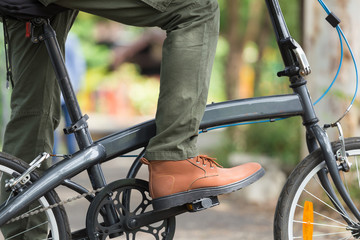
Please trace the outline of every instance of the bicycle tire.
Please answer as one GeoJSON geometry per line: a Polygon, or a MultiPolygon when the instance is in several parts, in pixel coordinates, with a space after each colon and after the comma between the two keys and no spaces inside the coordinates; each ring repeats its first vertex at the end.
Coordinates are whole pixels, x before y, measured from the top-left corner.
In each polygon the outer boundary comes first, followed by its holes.
{"type": "MultiPolygon", "coordinates": [[[[275,214],[274,225],[274,239],[288,240],[293,239],[358,239],[354,236],[360,235],[360,230],[349,229],[349,225],[346,221],[352,221],[352,225],[359,225],[359,221],[354,217],[345,206],[345,209],[349,214],[345,222],[345,215],[336,210],[335,206],[327,195],[327,192],[320,182],[317,173],[322,169],[327,169],[320,150],[317,150],[306,157],[294,170],[289,177],[280,195],[275,214]]],[[[353,163],[349,172],[340,171],[343,181],[347,188],[350,195],[356,206],[360,206],[360,182],[359,178],[360,158],[360,138],[350,138],[345,140],[346,151],[349,156],[349,161],[353,163]],[[358,181],[354,182],[352,177],[356,177],[358,181]],[[356,183],[356,187],[353,183],[356,183]]],[[[339,142],[333,142],[332,147],[334,154],[341,146],[339,142]]],[[[340,200],[341,198],[336,190],[336,194],[340,200]]],[[[326,176],[330,179],[328,172],[326,176]]],[[[341,204],[345,205],[341,199],[341,204]]],[[[334,186],[331,180],[331,186],[334,186]]]]}
{"type": "MultiPolygon", "coordinates": [[[[48,238],[50,239],[67,240],[71,239],[71,233],[69,225],[67,216],[65,210],[63,206],[58,206],[51,209],[45,211],[48,223],[48,238]]],[[[0,173],[2,177],[4,173],[13,175],[24,172],[29,166],[28,164],[21,160],[15,157],[5,153],[0,152],[0,173]]],[[[48,206],[60,202],[59,198],[56,192],[52,190],[42,197],[39,200],[41,206],[48,206]]],[[[40,175],[34,171],[31,175],[30,182],[37,180],[40,175]]],[[[1,226],[4,227],[5,225],[1,226]]]]}

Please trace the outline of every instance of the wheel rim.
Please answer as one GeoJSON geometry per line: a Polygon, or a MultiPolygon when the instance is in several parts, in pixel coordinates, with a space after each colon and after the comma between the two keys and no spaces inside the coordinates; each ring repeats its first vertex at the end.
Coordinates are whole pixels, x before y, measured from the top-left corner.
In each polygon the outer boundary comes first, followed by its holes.
{"type": "MultiPolygon", "coordinates": [[[[288,239],[356,239],[360,238],[355,234],[359,233],[358,227],[359,223],[351,214],[348,219],[351,219],[353,225],[357,225],[354,231],[355,235],[348,229],[349,225],[342,218],[346,216],[336,210],[328,197],[317,176],[318,172],[326,167],[325,162],[321,162],[313,169],[309,172],[299,186],[291,204],[288,220],[288,239]],[[312,222],[304,221],[304,217],[306,212],[305,207],[306,199],[310,199],[311,204],[314,204],[314,211],[311,212],[315,220],[312,222]],[[311,238],[306,238],[306,226],[311,226],[314,230],[311,238]],[[323,212],[327,213],[329,215],[324,216],[323,212]]],[[[360,206],[359,196],[360,190],[360,150],[349,150],[347,152],[349,160],[353,164],[349,173],[340,172],[344,181],[344,183],[349,190],[351,196],[357,206],[360,206]],[[354,185],[357,185],[355,190],[354,185]]],[[[351,212],[346,208],[347,212],[351,212]]]]}
{"type": "Polygon", "coordinates": [[[302,193],[305,187],[308,183],[313,177],[317,172],[325,166],[325,164],[324,162],[320,164],[309,173],[306,177],[298,189],[301,191],[297,191],[293,201],[291,205],[289,217],[288,222],[289,220],[288,225],[289,230],[288,232],[289,236],[288,237],[289,239],[293,239],[294,238],[293,233],[293,221],[295,213],[295,212],[300,196],[302,193]]]}
{"type": "MultiPolygon", "coordinates": [[[[54,214],[52,210],[46,210],[45,213],[47,217],[48,220],[49,221],[38,224],[37,226],[42,226],[40,225],[48,224],[48,229],[49,233],[51,230],[51,238],[49,239],[60,240],[61,240],[58,227],[56,223],[56,219],[54,214]]],[[[12,175],[19,174],[18,172],[8,167],[1,165],[0,166],[0,179],[2,178],[2,174],[5,173],[9,175],[12,175]]],[[[39,200],[41,207],[46,207],[50,206],[50,205],[46,199],[45,197],[41,197],[39,200]]],[[[21,233],[17,233],[20,234],[25,233],[23,232],[21,233]]],[[[16,236],[12,236],[10,239],[16,236]]],[[[32,229],[28,230],[26,231],[32,231],[30,230],[32,229]]]]}

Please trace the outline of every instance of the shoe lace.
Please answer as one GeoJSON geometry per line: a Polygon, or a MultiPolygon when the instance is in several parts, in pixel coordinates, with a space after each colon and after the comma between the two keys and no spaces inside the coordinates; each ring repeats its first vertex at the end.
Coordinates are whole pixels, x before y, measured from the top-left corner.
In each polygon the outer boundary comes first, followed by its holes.
{"type": "Polygon", "coordinates": [[[209,163],[211,168],[213,168],[215,164],[218,167],[222,168],[222,166],[214,160],[216,160],[216,158],[212,158],[206,155],[200,155],[197,157],[197,161],[199,161],[199,159],[201,160],[203,165],[206,165],[206,163],[209,163]]]}

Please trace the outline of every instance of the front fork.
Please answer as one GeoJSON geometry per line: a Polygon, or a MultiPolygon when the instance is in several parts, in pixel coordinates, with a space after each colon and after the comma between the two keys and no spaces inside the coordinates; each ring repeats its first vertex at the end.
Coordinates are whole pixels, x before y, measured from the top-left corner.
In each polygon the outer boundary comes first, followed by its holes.
{"type": "Polygon", "coordinates": [[[340,212],[341,212],[344,219],[351,226],[357,223],[351,221],[348,214],[341,203],[329,181],[328,174],[329,173],[333,181],[335,186],[341,197],[350,210],[360,223],[360,213],[358,209],[355,205],[350,196],[341,178],[339,171],[339,167],[337,163],[336,158],[340,160],[345,171],[347,167],[351,167],[347,160],[345,149],[345,143],[343,138],[341,129],[339,125],[338,126],[340,137],[341,148],[334,154],[331,144],[327,135],[324,129],[323,129],[318,125],[316,124],[308,128],[307,141],[308,147],[310,152],[316,150],[316,141],[318,144],[322,152],[327,168],[322,170],[318,174],[319,180],[326,191],[335,208],[340,212]]]}
{"type": "MultiPolygon", "coordinates": [[[[303,113],[302,117],[304,126],[306,127],[307,135],[306,142],[310,153],[313,152],[320,147],[327,166],[327,170],[330,175],[339,194],[356,218],[359,223],[360,221],[360,213],[359,211],[353,202],[341,179],[335,155],[332,148],[330,141],[324,129],[319,126],[317,117],[307,88],[305,79],[299,76],[294,76],[290,78],[291,86],[296,94],[298,94],[301,100],[303,108],[303,113]]],[[[335,194],[333,189],[327,177],[327,173],[323,172],[318,174],[321,182],[328,194],[335,207],[344,214],[344,219],[348,216],[338,198],[335,194]]],[[[346,158],[345,146],[343,145],[339,152],[339,154],[346,158]]],[[[353,221],[352,223],[348,225],[354,225],[353,221]]],[[[347,223],[350,220],[346,219],[347,223]]],[[[340,133],[342,135],[341,130],[340,133]]]]}

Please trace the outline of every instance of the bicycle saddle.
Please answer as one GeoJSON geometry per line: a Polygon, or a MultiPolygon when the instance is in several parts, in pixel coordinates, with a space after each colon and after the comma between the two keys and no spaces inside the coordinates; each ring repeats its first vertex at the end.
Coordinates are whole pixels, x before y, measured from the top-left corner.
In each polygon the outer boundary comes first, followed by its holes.
{"type": "Polygon", "coordinates": [[[49,18],[63,11],[68,9],[55,4],[51,4],[46,7],[37,0],[0,0],[0,16],[5,17],[14,18],[20,20],[27,21],[39,17],[45,18],[49,18]]]}

